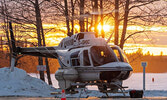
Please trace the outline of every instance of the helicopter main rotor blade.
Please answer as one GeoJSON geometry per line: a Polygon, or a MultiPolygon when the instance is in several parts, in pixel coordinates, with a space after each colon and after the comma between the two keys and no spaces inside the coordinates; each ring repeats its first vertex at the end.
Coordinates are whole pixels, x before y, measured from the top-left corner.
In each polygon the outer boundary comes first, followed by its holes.
{"type": "Polygon", "coordinates": [[[107,38],[107,43],[109,43],[114,33],[113,31],[112,33],[108,39],[107,38]]]}

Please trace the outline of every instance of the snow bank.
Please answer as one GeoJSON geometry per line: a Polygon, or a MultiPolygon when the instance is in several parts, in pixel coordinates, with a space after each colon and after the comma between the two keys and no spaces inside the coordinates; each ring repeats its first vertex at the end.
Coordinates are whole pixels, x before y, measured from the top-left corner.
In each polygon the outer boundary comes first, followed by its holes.
{"type": "Polygon", "coordinates": [[[48,85],[44,82],[39,79],[29,76],[24,70],[18,68],[14,68],[14,70],[12,73],[9,68],[0,68],[0,96],[29,96],[34,97],[32,96],[37,97],[51,97],[50,93],[54,91],[56,89],[48,85]]]}

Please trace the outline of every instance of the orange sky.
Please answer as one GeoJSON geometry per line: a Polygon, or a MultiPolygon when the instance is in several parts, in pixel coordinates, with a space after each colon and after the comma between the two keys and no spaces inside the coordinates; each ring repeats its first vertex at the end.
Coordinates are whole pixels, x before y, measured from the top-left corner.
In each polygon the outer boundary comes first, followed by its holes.
{"type": "MultiPolygon", "coordinates": [[[[137,44],[134,45],[134,41],[131,40],[133,39],[129,39],[127,43],[124,48],[125,52],[130,53],[135,52],[137,51],[139,47],[143,49],[143,53],[146,54],[149,50],[150,54],[156,55],[160,55],[162,51],[163,53],[163,55],[167,55],[167,28],[165,27],[160,27],[156,26],[152,27],[143,27],[145,28],[138,26],[130,26],[126,29],[129,31],[134,31],[149,30],[153,31],[153,32],[145,34],[140,34],[139,38],[136,38],[137,44]]],[[[46,40],[48,45],[51,46],[58,45],[58,44],[63,38],[67,36],[66,34],[62,33],[49,33],[47,34],[46,35],[46,40]]],[[[112,26],[108,25],[104,25],[103,28],[105,32],[109,34],[106,34],[106,41],[111,33],[111,31],[115,28],[112,26]]],[[[54,27],[54,24],[45,24],[44,27],[54,27]]],[[[79,26],[77,25],[75,25],[75,28],[79,30],[79,26]]],[[[100,25],[98,27],[100,33],[100,29],[102,28],[100,25]]],[[[64,27],[60,27],[65,30],[67,29],[64,27]]],[[[122,27],[119,28],[122,29],[122,27]]],[[[92,29],[93,31],[93,28],[92,29]]]]}
{"type": "MultiPolygon", "coordinates": [[[[132,38],[128,39],[127,44],[126,42],[125,49],[124,47],[125,52],[129,53],[137,51],[139,47],[143,49],[143,53],[146,54],[149,50],[150,54],[156,55],[160,55],[162,51],[163,53],[163,55],[167,55],[167,27],[159,26],[148,27],[134,26],[128,26],[127,29],[128,32],[139,31],[146,30],[150,30],[154,32],[148,33],[147,34],[147,35],[142,33],[142,34],[134,36],[135,40],[136,41],[134,42],[132,38]],[[135,42],[138,44],[136,44],[134,45],[135,42]]],[[[68,35],[65,34],[67,33],[59,32],[54,30],[49,32],[45,35],[46,38],[46,42],[47,46],[53,46],[58,45],[61,40],[68,35]]],[[[103,26],[103,28],[106,34],[105,33],[106,41],[112,32],[114,28],[114,26],[111,26],[106,24],[106,25],[103,26]]],[[[62,30],[66,30],[66,27],[64,25],[60,25],[58,26],[54,24],[44,24],[43,23],[44,29],[49,28],[58,28],[62,30]]],[[[75,30],[79,31],[79,26],[77,25],[75,25],[75,30]]],[[[30,41],[37,41],[37,39],[27,39],[30,41]]],[[[102,27],[100,25],[98,27],[99,31],[99,33],[102,27]]],[[[32,33],[28,33],[30,34],[34,34],[34,36],[37,34],[32,33]]],[[[118,28],[122,29],[122,27],[120,27],[118,28]]],[[[0,34],[4,34],[2,33],[0,32],[0,34]]],[[[110,39],[113,40],[113,38],[110,39]]],[[[93,31],[93,28],[92,29],[93,31]]]]}

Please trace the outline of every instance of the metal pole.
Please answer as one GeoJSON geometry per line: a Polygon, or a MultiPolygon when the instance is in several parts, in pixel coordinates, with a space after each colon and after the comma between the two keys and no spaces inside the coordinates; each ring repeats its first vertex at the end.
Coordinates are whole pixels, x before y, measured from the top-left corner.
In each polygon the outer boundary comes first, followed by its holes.
{"type": "Polygon", "coordinates": [[[143,91],[145,91],[145,67],[143,65],[143,91]]]}

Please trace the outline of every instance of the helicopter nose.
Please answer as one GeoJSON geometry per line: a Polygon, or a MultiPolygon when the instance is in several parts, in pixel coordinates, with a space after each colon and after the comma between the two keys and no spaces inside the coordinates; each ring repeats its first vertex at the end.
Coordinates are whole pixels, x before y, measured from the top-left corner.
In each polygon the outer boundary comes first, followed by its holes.
{"type": "Polygon", "coordinates": [[[105,80],[109,81],[117,79],[123,80],[127,79],[130,75],[131,71],[104,71],[100,72],[100,80],[105,80]]]}
{"type": "Polygon", "coordinates": [[[122,71],[103,71],[101,72],[100,73],[100,80],[104,80],[111,81],[111,80],[116,78],[121,72],[122,71]]]}

